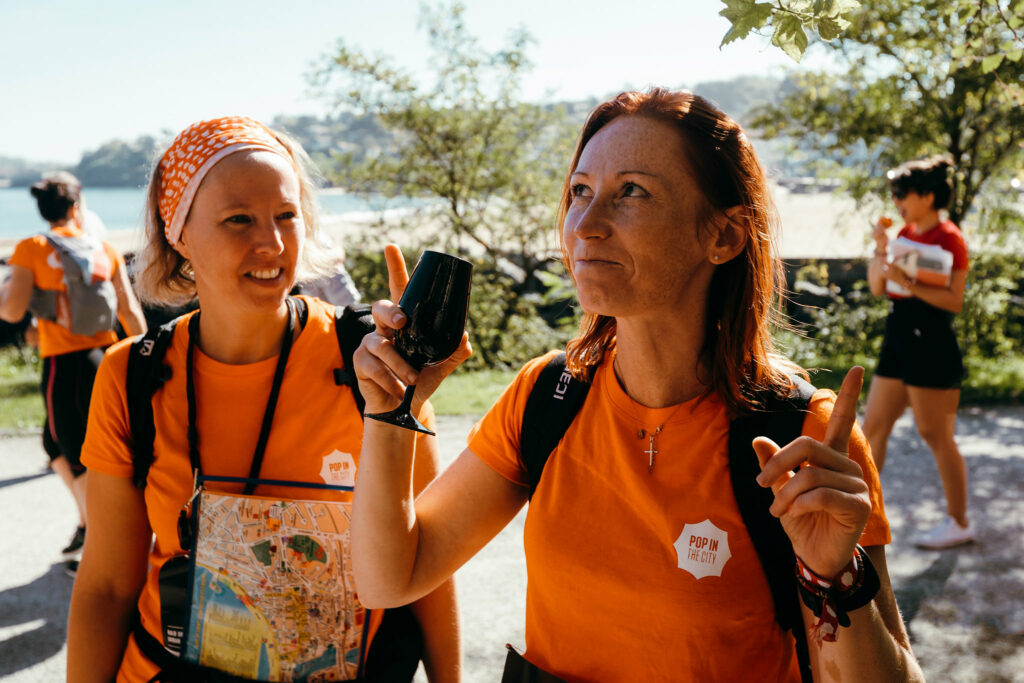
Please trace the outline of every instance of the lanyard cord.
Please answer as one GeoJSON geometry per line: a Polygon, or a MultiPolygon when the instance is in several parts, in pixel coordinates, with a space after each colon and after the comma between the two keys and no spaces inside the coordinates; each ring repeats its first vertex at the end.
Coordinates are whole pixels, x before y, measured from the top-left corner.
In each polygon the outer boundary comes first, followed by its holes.
{"type": "MultiPolygon", "coordinates": [[[[271,428],[281,384],[294,336],[296,321],[295,304],[291,297],[286,300],[288,310],[288,321],[276,367],[273,382],[264,415],[248,478],[254,480],[258,478],[271,428]]],[[[200,312],[197,312],[188,323],[189,341],[187,352],[186,388],[188,404],[188,427],[189,457],[194,473],[201,474],[201,463],[198,444],[199,440],[196,417],[197,411],[193,374],[194,349],[199,344],[199,326],[200,312]]],[[[256,485],[255,480],[246,484],[244,492],[247,496],[252,493],[256,485]]]]}

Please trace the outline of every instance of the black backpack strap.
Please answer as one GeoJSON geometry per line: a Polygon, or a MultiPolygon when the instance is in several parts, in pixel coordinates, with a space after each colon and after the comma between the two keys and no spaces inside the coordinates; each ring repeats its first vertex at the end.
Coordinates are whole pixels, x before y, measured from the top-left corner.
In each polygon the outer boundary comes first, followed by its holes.
{"type": "Polygon", "coordinates": [[[174,331],[179,319],[175,319],[160,326],[151,328],[143,335],[130,344],[126,376],[126,393],[134,471],[133,482],[140,490],[145,487],[149,469],[153,461],[153,445],[155,434],[152,404],[153,395],[171,375],[171,368],[161,363],[174,336],[174,331]]]}
{"type": "Polygon", "coordinates": [[[360,414],[364,412],[365,402],[359,390],[358,383],[353,366],[353,355],[365,335],[375,330],[370,306],[359,304],[335,308],[335,330],[343,361],[343,367],[334,369],[334,379],[337,386],[348,386],[351,390],[360,414]]]}
{"type": "Polygon", "coordinates": [[[560,353],[550,360],[541,372],[528,398],[523,417],[520,439],[522,463],[527,472],[529,483],[529,493],[531,498],[539,483],[546,461],[565,433],[584,403],[591,383],[578,380],[567,371],[565,353],[560,353]]]}
{"type": "Polygon", "coordinates": [[[775,497],[770,488],[761,487],[756,480],[761,468],[751,443],[758,436],[766,436],[783,447],[801,435],[808,405],[816,388],[800,378],[790,377],[794,386],[789,396],[783,397],[767,392],[757,396],[762,406],[761,410],[733,419],[730,425],[728,454],[732,487],[743,520],[769,583],[777,621],[783,629],[792,631],[796,640],[802,680],[811,680],[806,637],[799,605],[795,575],[795,558],[791,543],[779,520],[768,511],[775,497]]]}

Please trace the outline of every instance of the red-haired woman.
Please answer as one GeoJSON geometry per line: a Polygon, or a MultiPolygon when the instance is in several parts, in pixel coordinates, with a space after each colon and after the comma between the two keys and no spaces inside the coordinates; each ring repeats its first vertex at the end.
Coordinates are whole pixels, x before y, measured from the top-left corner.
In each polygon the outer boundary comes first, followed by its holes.
{"type": "MultiPolygon", "coordinates": [[[[793,638],[777,624],[771,592],[729,480],[729,421],[755,410],[754,396],[789,394],[794,367],[775,356],[768,328],[780,270],[774,251],[777,221],[761,167],[742,128],[707,101],[691,93],[655,90],[622,94],[596,107],[585,125],[566,179],[559,214],[564,255],[585,314],[579,336],[567,346],[567,372],[591,384],[583,405],[549,458],[531,498],[522,457],[521,429],[527,397],[553,353],[530,362],[471,433],[461,456],[413,503],[410,492],[412,433],[381,423],[367,422],[353,522],[356,581],[367,604],[401,604],[433,589],[496,535],[530,499],[525,531],[527,571],[526,664],[568,681],[707,680],[801,680],[793,638]]],[[[883,544],[890,540],[876,472],[854,416],[861,374],[851,372],[838,398],[826,390],[813,394],[800,438],[782,448],[761,438],[748,453],[762,463],[758,483],[775,491],[769,512],[779,518],[796,556],[787,571],[802,567],[803,593],[827,585],[837,601],[869,572],[864,557],[871,557],[882,588],[809,653],[815,679],[882,680],[920,677],[887,577],[883,544]]],[[[400,308],[380,301],[373,308],[379,332],[366,338],[354,362],[369,412],[384,412],[397,404],[405,384],[415,382],[422,401],[469,352],[468,343],[447,363],[417,373],[400,358],[389,336],[406,322],[400,308]]],[[[406,277],[393,247],[389,253],[394,297],[403,289],[406,277]]],[[[804,607],[801,617],[808,628],[827,629],[819,612],[804,607]]]]}
{"type": "Polygon", "coordinates": [[[886,231],[892,220],[880,219],[875,231],[876,249],[868,272],[872,294],[889,296],[890,308],[881,353],[868,395],[864,429],[880,472],[885,465],[887,441],[896,421],[910,405],[920,435],[933,452],[945,492],[947,517],[915,542],[920,548],[942,549],[972,542],[975,530],[967,518],[967,469],[955,441],[956,416],[964,370],[952,318],[961,311],[968,269],[968,248],[959,228],[939,213],[948,206],[952,192],[947,176],[950,160],[943,156],[905,163],[888,174],[893,201],[905,223],[896,238],[906,246],[918,244],[945,252],[949,267],[948,281],[912,276],[896,263],[888,263],[889,241],[886,231]]]}

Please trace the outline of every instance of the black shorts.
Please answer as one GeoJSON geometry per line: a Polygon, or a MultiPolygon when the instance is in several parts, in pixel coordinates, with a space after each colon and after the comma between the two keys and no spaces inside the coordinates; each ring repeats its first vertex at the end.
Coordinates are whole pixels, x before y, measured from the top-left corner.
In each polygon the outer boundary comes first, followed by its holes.
{"type": "Polygon", "coordinates": [[[961,354],[952,325],[953,314],[916,299],[900,299],[890,301],[890,313],[886,321],[885,335],[875,374],[882,377],[898,379],[907,385],[927,388],[952,389],[960,387],[965,373],[961,354]]]}
{"type": "Polygon", "coordinates": [[[46,405],[48,435],[44,436],[44,446],[52,460],[56,450],[67,459],[75,476],[82,474],[85,470],[80,463],[80,454],[86,431],[90,399],[96,372],[104,352],[104,348],[94,348],[43,358],[42,388],[46,405]]]}

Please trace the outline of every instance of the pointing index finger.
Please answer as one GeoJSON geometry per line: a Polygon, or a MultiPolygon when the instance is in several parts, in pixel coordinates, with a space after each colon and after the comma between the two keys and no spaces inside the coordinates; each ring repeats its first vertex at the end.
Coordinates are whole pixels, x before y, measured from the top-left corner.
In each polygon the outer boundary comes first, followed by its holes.
{"type": "Polygon", "coordinates": [[[389,287],[392,301],[396,302],[400,301],[402,295],[408,283],[409,278],[404,259],[400,248],[395,244],[389,244],[384,247],[384,252],[389,278],[389,287]]]}
{"type": "Polygon", "coordinates": [[[857,417],[857,405],[863,382],[864,369],[860,366],[854,366],[846,374],[827,425],[825,436],[822,444],[844,454],[848,453],[850,436],[857,417]]]}

